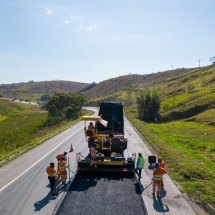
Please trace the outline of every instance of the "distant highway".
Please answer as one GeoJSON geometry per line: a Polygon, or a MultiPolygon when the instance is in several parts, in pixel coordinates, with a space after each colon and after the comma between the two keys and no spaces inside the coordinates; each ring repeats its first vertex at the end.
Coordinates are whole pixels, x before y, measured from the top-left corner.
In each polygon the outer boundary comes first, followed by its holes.
{"type": "MultiPolygon", "coordinates": [[[[75,172],[76,168],[75,153],[80,151],[84,156],[88,150],[86,140],[84,134],[84,122],[80,122],[75,125],[28,152],[3,167],[0,168],[0,215],[22,215],[37,214],[44,215],[51,214],[56,211],[60,202],[65,196],[69,186],[58,185],[59,196],[56,198],[51,196],[47,175],[45,170],[48,164],[52,161],[56,162],[56,155],[65,151],[69,151],[71,142],[73,145],[75,151],[69,154],[71,170],[75,172]]],[[[141,184],[138,189],[138,194],[135,190],[137,189],[134,181],[128,181],[127,185],[125,179],[124,183],[129,187],[123,194],[123,189],[120,195],[130,195],[128,194],[133,191],[132,195],[137,195],[143,199],[143,204],[146,209],[148,214],[161,214],[184,215],[186,214],[193,215],[197,214],[191,205],[184,197],[169,177],[167,174],[164,178],[165,189],[162,193],[162,197],[160,200],[152,197],[152,188],[151,186],[144,191],[144,187],[151,182],[152,174],[152,170],[148,169],[147,156],[152,154],[138,135],[130,123],[125,118],[125,135],[127,136],[129,143],[127,152],[132,153],[141,151],[146,160],[146,163],[141,181],[141,184]]],[[[102,183],[99,185],[102,180],[98,184],[101,188],[101,196],[102,194],[102,183]]],[[[74,174],[70,172],[71,180],[74,174]]],[[[129,201],[129,197],[124,199],[124,201],[129,201]]],[[[115,192],[111,187],[110,192],[115,192]]],[[[78,212],[73,214],[80,214],[78,212]]]]}

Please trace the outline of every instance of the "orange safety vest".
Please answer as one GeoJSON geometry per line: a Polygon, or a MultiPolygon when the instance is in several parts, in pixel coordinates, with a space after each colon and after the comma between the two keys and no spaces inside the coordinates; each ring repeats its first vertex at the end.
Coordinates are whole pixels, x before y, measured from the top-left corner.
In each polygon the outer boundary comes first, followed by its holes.
{"type": "Polygon", "coordinates": [[[155,182],[161,182],[163,179],[163,174],[166,174],[167,173],[165,169],[162,168],[158,169],[155,168],[153,171],[153,178],[155,182]]]}
{"type": "Polygon", "coordinates": [[[60,172],[63,171],[67,170],[66,169],[66,161],[59,161],[58,163],[58,167],[60,172]]]}
{"type": "Polygon", "coordinates": [[[58,160],[62,159],[60,158],[64,156],[66,161],[66,154],[65,156],[62,152],[60,155],[59,153],[56,157],[57,161],[58,160]]]}
{"type": "Polygon", "coordinates": [[[49,177],[55,177],[56,175],[56,169],[54,167],[48,166],[46,170],[47,173],[49,177]]]}
{"type": "Polygon", "coordinates": [[[65,155],[61,153],[62,154],[58,154],[56,157],[57,160],[61,159],[62,155],[63,156],[65,155]]]}

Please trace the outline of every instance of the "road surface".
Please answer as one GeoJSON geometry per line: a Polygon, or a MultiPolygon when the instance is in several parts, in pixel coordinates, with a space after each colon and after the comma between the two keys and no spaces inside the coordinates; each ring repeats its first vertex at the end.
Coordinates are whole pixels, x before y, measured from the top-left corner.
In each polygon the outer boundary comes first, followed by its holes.
{"type": "MultiPolygon", "coordinates": [[[[49,184],[45,170],[48,164],[53,161],[56,162],[56,155],[65,151],[69,151],[72,142],[75,151],[69,154],[70,164],[70,168],[75,172],[77,165],[75,160],[76,156],[76,152],[81,152],[83,156],[88,152],[86,140],[84,136],[84,122],[80,122],[52,138],[6,165],[0,168],[0,215],[24,215],[37,214],[44,215],[51,214],[55,211],[59,204],[66,195],[66,192],[69,188],[69,184],[65,186],[58,185],[59,195],[57,198],[51,197],[50,192],[49,184]]],[[[167,175],[164,178],[165,190],[161,199],[153,199],[151,187],[143,192],[144,186],[150,183],[152,176],[152,170],[148,169],[147,162],[146,164],[141,182],[138,188],[140,191],[137,197],[141,195],[148,214],[160,214],[183,215],[187,214],[192,215],[196,214],[190,204],[179,191],[175,185],[167,175]]],[[[128,153],[142,152],[146,160],[150,152],[129,122],[125,119],[125,134],[128,138],[129,142],[128,147],[128,153]]],[[[128,181],[128,189],[125,193],[133,187],[133,195],[135,192],[135,181],[131,187],[131,181],[128,181]]],[[[105,181],[101,180],[96,182],[102,187],[105,181]]],[[[73,176],[71,172],[71,181],[73,176]]],[[[111,188],[112,192],[115,190],[111,188]]]]}
{"type": "Polygon", "coordinates": [[[134,177],[125,174],[109,173],[92,173],[90,174],[79,174],[77,175],[64,200],[56,214],[59,215],[65,215],[72,214],[81,215],[86,214],[101,215],[125,215],[138,214],[145,215],[145,209],[140,192],[138,184],[134,179],[134,177]]]}

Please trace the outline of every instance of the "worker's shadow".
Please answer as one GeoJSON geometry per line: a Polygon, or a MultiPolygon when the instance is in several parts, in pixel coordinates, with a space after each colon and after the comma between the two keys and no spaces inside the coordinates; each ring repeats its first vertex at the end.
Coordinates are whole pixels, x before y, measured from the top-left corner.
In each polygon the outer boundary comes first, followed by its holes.
{"type": "Polygon", "coordinates": [[[166,212],[170,211],[169,210],[168,206],[162,203],[161,197],[155,198],[157,197],[153,196],[153,200],[154,200],[153,206],[156,211],[161,213],[166,212]]]}
{"type": "Polygon", "coordinates": [[[50,192],[44,197],[44,198],[34,203],[34,207],[35,207],[34,211],[39,211],[45,206],[52,200],[56,198],[57,197],[52,196],[50,192]]]}
{"type": "Polygon", "coordinates": [[[65,185],[63,185],[60,183],[56,185],[56,190],[58,193],[59,194],[63,192],[66,192],[67,190],[67,186],[65,185]]]}
{"type": "Polygon", "coordinates": [[[144,190],[144,189],[143,185],[139,182],[138,182],[134,184],[135,186],[135,190],[137,194],[142,194],[144,190]]]}

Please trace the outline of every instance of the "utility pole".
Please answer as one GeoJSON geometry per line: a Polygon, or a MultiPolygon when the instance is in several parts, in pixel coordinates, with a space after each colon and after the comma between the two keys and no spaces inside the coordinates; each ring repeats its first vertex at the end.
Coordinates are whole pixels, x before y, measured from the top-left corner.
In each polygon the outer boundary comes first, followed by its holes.
{"type": "Polygon", "coordinates": [[[198,60],[199,62],[199,68],[200,66],[200,60],[198,60]]]}

